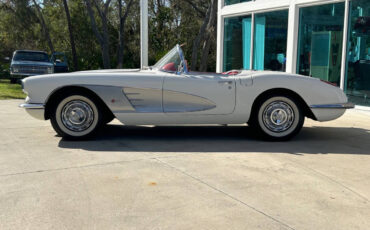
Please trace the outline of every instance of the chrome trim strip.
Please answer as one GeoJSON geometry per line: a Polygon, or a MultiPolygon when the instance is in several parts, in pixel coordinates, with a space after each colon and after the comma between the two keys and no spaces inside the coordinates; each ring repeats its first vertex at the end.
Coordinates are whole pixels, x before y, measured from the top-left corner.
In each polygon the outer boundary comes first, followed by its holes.
{"type": "Polygon", "coordinates": [[[19,106],[20,108],[29,109],[45,109],[45,108],[44,104],[20,104],[19,106]]]}
{"type": "Polygon", "coordinates": [[[339,104],[329,104],[315,105],[311,105],[310,108],[315,109],[352,109],[356,106],[352,103],[341,103],[339,104]]]}

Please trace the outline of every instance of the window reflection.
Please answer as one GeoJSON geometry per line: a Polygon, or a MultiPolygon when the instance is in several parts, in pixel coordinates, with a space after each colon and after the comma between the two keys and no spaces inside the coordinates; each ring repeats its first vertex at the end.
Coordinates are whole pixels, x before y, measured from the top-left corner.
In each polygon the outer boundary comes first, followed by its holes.
{"type": "Polygon", "coordinates": [[[225,0],[224,3],[224,5],[230,5],[239,3],[244,2],[248,2],[252,0],[225,0]]]}
{"type": "Polygon", "coordinates": [[[251,24],[251,16],[243,16],[245,17],[240,17],[226,18],[225,21],[224,37],[223,56],[223,71],[227,71],[235,69],[250,69],[249,64],[250,52],[247,51],[250,50],[251,24]]]}
{"type": "Polygon", "coordinates": [[[287,43],[288,10],[284,10],[280,11],[257,14],[255,16],[255,20],[253,44],[253,57],[251,57],[252,20],[251,16],[244,16],[228,18],[225,18],[223,64],[223,71],[227,71],[235,69],[242,69],[247,70],[251,69],[258,70],[264,70],[285,71],[287,43]],[[253,59],[253,66],[251,66],[251,58],[253,59]]]}
{"type": "Polygon", "coordinates": [[[351,2],[349,28],[348,41],[346,83],[346,91],[350,101],[360,105],[370,105],[370,33],[370,5],[368,0],[355,0],[351,2]]]}
{"type": "Polygon", "coordinates": [[[253,69],[258,70],[262,70],[285,71],[286,55],[287,44],[288,10],[284,10],[282,11],[277,11],[260,14],[255,15],[254,49],[253,64],[253,69]]]}
{"type": "Polygon", "coordinates": [[[344,3],[337,3],[301,8],[300,11],[298,57],[298,73],[300,74],[314,77],[331,82],[339,86],[340,84],[342,48],[343,38],[344,8],[344,3]]]}

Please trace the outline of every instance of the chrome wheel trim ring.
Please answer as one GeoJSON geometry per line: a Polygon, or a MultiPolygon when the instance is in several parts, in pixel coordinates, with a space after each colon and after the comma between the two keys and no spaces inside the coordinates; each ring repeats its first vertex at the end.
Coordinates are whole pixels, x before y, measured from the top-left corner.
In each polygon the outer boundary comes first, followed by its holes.
{"type": "Polygon", "coordinates": [[[279,138],[287,136],[293,132],[297,127],[301,118],[300,117],[301,115],[297,106],[294,101],[286,97],[282,96],[278,96],[270,98],[263,103],[260,108],[258,114],[258,122],[263,132],[270,136],[279,138]],[[290,106],[292,110],[294,113],[294,119],[292,123],[289,128],[288,127],[285,131],[275,132],[270,130],[265,124],[263,117],[265,111],[269,105],[274,102],[283,102],[290,106]]]}
{"type": "Polygon", "coordinates": [[[281,101],[275,101],[266,106],[263,112],[263,122],[266,128],[273,132],[277,132],[278,133],[286,131],[293,125],[295,118],[295,114],[293,109],[288,103],[281,101]]]}
{"type": "Polygon", "coordinates": [[[62,121],[65,127],[70,130],[76,132],[81,132],[86,130],[90,127],[94,120],[94,114],[93,110],[89,104],[83,101],[79,100],[75,100],[68,102],[63,108],[61,114],[62,121]]]}
{"type": "Polygon", "coordinates": [[[95,129],[98,125],[99,116],[98,109],[93,101],[86,97],[81,95],[74,95],[67,97],[60,102],[57,107],[55,115],[56,117],[56,121],[59,128],[65,133],[70,136],[77,137],[79,137],[87,135],[93,131],[95,130],[95,129]],[[63,122],[62,119],[62,112],[65,106],[72,101],[82,101],[87,104],[89,105],[93,112],[93,120],[89,127],[86,129],[82,131],[73,131],[67,128],[63,122]]]}

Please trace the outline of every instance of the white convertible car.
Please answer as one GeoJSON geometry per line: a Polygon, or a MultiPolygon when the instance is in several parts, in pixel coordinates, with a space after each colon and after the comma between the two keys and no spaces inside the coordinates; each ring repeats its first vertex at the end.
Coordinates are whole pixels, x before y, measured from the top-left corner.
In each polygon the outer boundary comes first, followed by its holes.
{"type": "Polygon", "coordinates": [[[46,120],[50,119],[53,127],[60,136],[75,139],[85,138],[93,135],[98,128],[116,118],[126,125],[165,125],[188,124],[243,124],[247,123],[265,137],[271,140],[288,140],[299,132],[303,125],[305,117],[320,121],[328,121],[338,118],[343,115],[346,109],[354,107],[348,101],[346,96],[341,89],[315,78],[285,73],[264,71],[233,71],[221,74],[189,72],[182,50],[178,44],[155,65],[141,70],[109,70],[87,71],[64,74],[53,74],[26,78],[22,82],[23,89],[28,95],[24,104],[20,105],[31,115],[36,118],[46,120]]]}

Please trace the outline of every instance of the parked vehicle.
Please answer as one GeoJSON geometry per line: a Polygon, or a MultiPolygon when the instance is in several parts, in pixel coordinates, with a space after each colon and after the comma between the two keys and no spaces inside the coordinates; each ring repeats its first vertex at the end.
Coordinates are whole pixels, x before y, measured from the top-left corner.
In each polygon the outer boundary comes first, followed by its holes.
{"type": "Polygon", "coordinates": [[[69,71],[68,62],[67,58],[65,54],[66,53],[58,52],[54,52],[52,55],[51,59],[54,64],[54,72],[57,73],[64,73],[69,71]]]}
{"type": "Polygon", "coordinates": [[[38,51],[18,50],[13,53],[13,55],[10,67],[10,71],[11,83],[16,83],[20,79],[31,76],[46,74],[50,74],[54,73],[54,65],[50,61],[48,54],[46,52],[38,51]]]}
{"type": "Polygon", "coordinates": [[[266,138],[274,140],[287,140],[297,134],[303,126],[305,116],[321,122],[335,119],[343,115],[346,109],[353,108],[353,104],[348,103],[347,97],[341,89],[314,78],[278,72],[260,71],[233,71],[222,74],[199,73],[189,72],[184,57],[182,49],[177,45],[155,65],[141,70],[103,70],[79,72],[65,74],[38,76],[24,79],[22,83],[24,91],[28,94],[25,104],[20,105],[32,116],[41,119],[50,119],[53,127],[60,136],[75,139],[90,137],[101,126],[109,122],[115,117],[126,125],[201,124],[242,124],[247,122],[266,138]]]}

